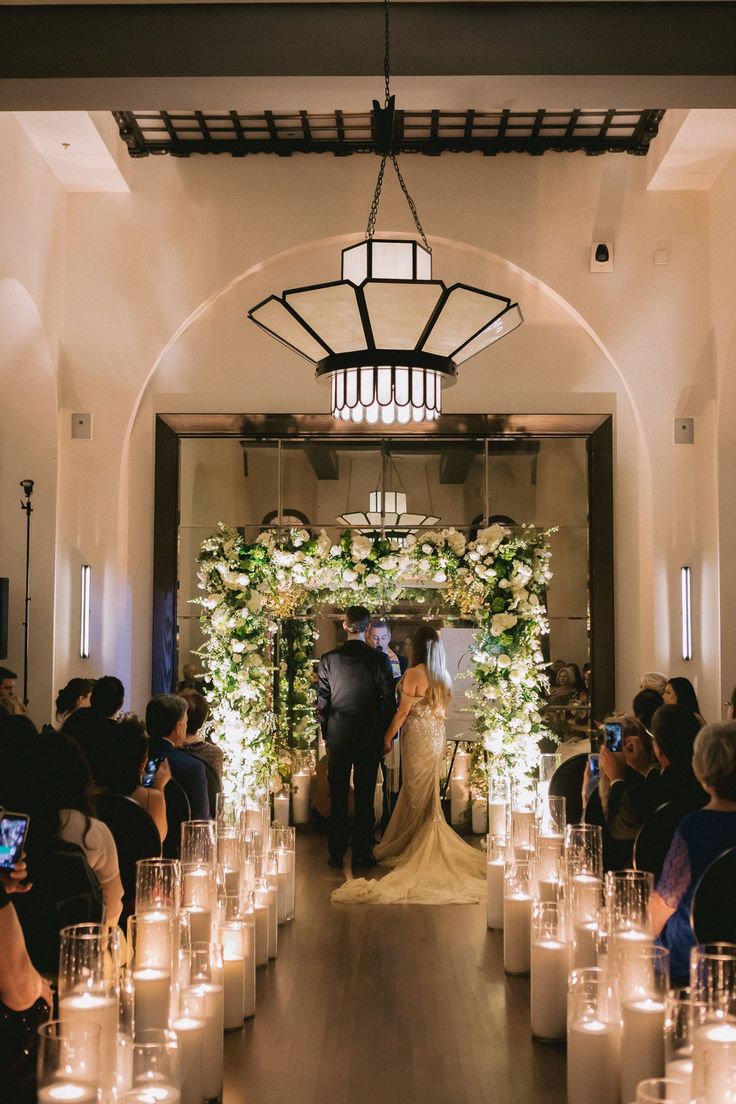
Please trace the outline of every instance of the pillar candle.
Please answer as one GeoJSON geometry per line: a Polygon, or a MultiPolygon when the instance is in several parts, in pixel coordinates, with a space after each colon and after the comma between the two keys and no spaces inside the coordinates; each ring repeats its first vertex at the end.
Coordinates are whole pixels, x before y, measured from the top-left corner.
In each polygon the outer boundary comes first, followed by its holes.
{"type": "Polygon", "coordinates": [[[703,1095],[705,1087],[704,1078],[704,1056],[705,1050],[716,1050],[720,1047],[729,1047],[733,1048],[736,1043],[736,1022],[715,1019],[696,1028],[693,1038],[692,1067],[692,1098],[697,1099],[703,1095]]]}
{"type": "Polygon", "coordinates": [[[309,816],[309,808],[311,781],[311,772],[303,769],[293,776],[293,785],[292,800],[294,825],[308,824],[309,816]]]}
{"type": "Polygon", "coordinates": [[[665,1007],[663,1002],[647,998],[633,1001],[623,1001],[621,1009],[622,1026],[621,1049],[623,1060],[621,1064],[621,1099],[628,1102],[635,1099],[638,1082],[647,1078],[663,1077],[664,1073],[664,1025],[665,1007]]]}
{"type": "Polygon", "coordinates": [[[492,836],[505,836],[506,832],[506,825],[507,807],[506,802],[490,800],[489,805],[489,834],[492,836]]]}
{"type": "Polygon", "coordinates": [[[503,909],[504,945],[504,969],[509,974],[522,974],[529,973],[531,957],[531,913],[532,899],[529,894],[518,892],[504,895],[503,909]]]}
{"type": "Polygon", "coordinates": [[[184,872],[182,882],[182,901],[189,907],[194,906],[211,910],[213,905],[213,882],[212,871],[210,867],[201,866],[184,872]]]}
{"type": "Polygon", "coordinates": [[[240,893],[240,870],[229,868],[224,868],[224,875],[225,893],[230,896],[237,895],[240,893]]]}
{"type": "Polygon", "coordinates": [[[181,1104],[180,1089],[171,1086],[158,1083],[154,1086],[139,1086],[126,1093],[123,1098],[126,1104],[181,1104]]]}
{"type": "Polygon", "coordinates": [[[38,1089],[37,1100],[40,1104],[95,1104],[98,1100],[98,1093],[95,1086],[75,1082],[61,1081],[45,1086],[38,1089]]]}
{"type": "Polygon", "coordinates": [[[133,971],[134,1003],[134,1021],[136,1034],[146,1030],[164,1030],[168,1029],[171,988],[171,975],[169,970],[146,968],[133,971]]]}
{"type": "Polygon", "coordinates": [[[268,964],[269,907],[267,901],[262,902],[258,902],[254,905],[255,927],[255,956],[256,966],[260,967],[268,964]]]}
{"type": "Polygon", "coordinates": [[[452,774],[454,778],[460,781],[466,781],[468,776],[469,766],[471,758],[470,753],[464,750],[458,749],[455,756],[452,774]]]}
{"type": "Polygon", "coordinates": [[[278,892],[277,875],[268,875],[269,885],[267,896],[268,910],[268,959],[277,958],[278,952],[278,892]]]}
{"type": "Polygon", "coordinates": [[[503,928],[504,886],[504,879],[505,863],[502,857],[487,862],[487,928],[499,930],[503,928]]]}
{"type": "Polygon", "coordinates": [[[282,862],[285,867],[287,883],[287,920],[293,919],[295,912],[295,850],[284,850],[279,852],[279,870],[281,870],[282,862]]]}
{"type": "Polygon", "coordinates": [[[188,907],[185,911],[189,914],[191,938],[192,943],[197,942],[205,942],[209,943],[211,938],[212,920],[211,909],[196,907],[188,907]]]}
{"type": "Polygon", "coordinates": [[[171,971],[172,961],[172,913],[164,910],[153,910],[136,914],[136,937],[135,960],[138,966],[171,971]]]}
{"type": "Polygon", "coordinates": [[[577,874],[572,879],[573,923],[576,924],[591,920],[596,919],[601,906],[601,899],[602,885],[601,880],[592,875],[584,874],[577,874]]]}
{"type": "Polygon", "coordinates": [[[244,1004],[245,988],[245,957],[223,955],[224,971],[223,994],[224,1014],[224,1031],[235,1030],[242,1027],[245,1016],[244,1004]]]}
{"type": "Polygon", "coordinates": [[[618,972],[621,1000],[634,1000],[645,996],[651,992],[653,982],[652,963],[639,953],[640,948],[652,943],[652,937],[649,933],[633,930],[613,932],[611,943],[612,953],[611,964],[618,972]]]}
{"type": "Polygon", "coordinates": [[[568,979],[570,967],[570,948],[568,943],[552,940],[535,940],[531,947],[531,1031],[539,1039],[556,1040],[565,1037],[566,1028],[568,979]]]}
{"type": "Polygon", "coordinates": [[[100,1025],[100,1082],[104,1089],[111,1086],[114,1078],[119,1012],[117,998],[111,995],[86,990],[79,992],[71,992],[59,1000],[59,1019],[77,1021],[92,1022],[100,1025]]]}
{"type": "Polygon", "coordinates": [[[665,1073],[666,1078],[677,1081],[683,1084],[683,1095],[687,1100],[691,1099],[693,1094],[691,1090],[693,1066],[692,1058],[688,1057],[675,1058],[667,1063],[665,1073]]]}
{"type": "Polygon", "coordinates": [[[618,1024],[601,1022],[596,1020],[578,1020],[569,1025],[567,1039],[567,1084],[568,1104],[619,1104],[620,1078],[619,1074],[620,1028],[618,1024]]]}
{"type": "Polygon", "coordinates": [[[220,1097],[222,1093],[224,1046],[224,1019],[223,986],[212,983],[204,983],[195,987],[196,991],[204,997],[205,1007],[203,1081],[204,1099],[211,1100],[220,1097]]]}
{"type": "Polygon", "coordinates": [[[282,864],[279,857],[277,879],[278,893],[278,920],[279,926],[287,921],[288,906],[288,875],[285,862],[282,864]]]}
{"type": "Polygon", "coordinates": [[[285,826],[289,826],[289,820],[290,798],[288,793],[281,792],[275,795],[274,800],[274,818],[276,822],[285,826]]]}
{"type": "Polygon", "coordinates": [[[205,1021],[189,1016],[182,1016],[173,1020],[171,1025],[178,1038],[180,1061],[181,1089],[181,1104],[201,1104],[204,1097],[203,1077],[204,1055],[205,1021]]]}
{"type": "Polygon", "coordinates": [[[255,944],[256,936],[256,925],[253,910],[245,914],[244,947],[245,956],[244,961],[244,1019],[252,1017],[256,1010],[256,948],[255,944]]]}

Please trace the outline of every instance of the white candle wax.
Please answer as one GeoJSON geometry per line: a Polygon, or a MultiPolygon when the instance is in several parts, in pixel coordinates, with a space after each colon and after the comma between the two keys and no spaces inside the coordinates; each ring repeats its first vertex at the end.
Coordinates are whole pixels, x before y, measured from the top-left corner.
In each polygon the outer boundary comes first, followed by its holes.
{"type": "Polygon", "coordinates": [[[211,868],[199,867],[184,873],[182,880],[182,900],[186,907],[194,906],[205,909],[213,909],[213,880],[211,868]]]}
{"type": "Polygon", "coordinates": [[[282,869],[280,862],[277,876],[278,882],[278,923],[281,924],[285,923],[287,919],[288,893],[288,875],[286,869],[282,869]]]}
{"type": "Polygon", "coordinates": [[[224,1030],[229,1031],[242,1027],[244,1019],[245,961],[243,957],[233,956],[224,958],[224,1030]]]}
{"type": "Polygon", "coordinates": [[[168,970],[147,968],[133,971],[134,1001],[134,1020],[136,1033],[155,1029],[164,1030],[168,1029],[171,987],[171,976],[168,970]]]}
{"type": "Polygon", "coordinates": [[[100,1083],[105,1088],[111,1087],[114,1079],[119,1012],[117,998],[87,990],[68,993],[59,1000],[59,1019],[66,1020],[92,1022],[100,1025],[100,1083]]]}
{"type": "Polygon", "coordinates": [[[587,921],[574,924],[573,935],[572,969],[580,969],[597,966],[597,951],[596,947],[598,931],[597,921],[587,921]]]}
{"type": "Polygon", "coordinates": [[[533,940],[531,948],[531,1029],[533,1034],[540,1039],[554,1040],[563,1038],[566,1030],[568,977],[570,968],[570,948],[568,943],[551,940],[533,940]]]}
{"type": "Polygon", "coordinates": [[[39,1104],[97,1104],[98,1095],[96,1087],[74,1082],[60,1082],[45,1086],[38,1089],[37,1098],[39,1104]]]}
{"type": "Polygon", "coordinates": [[[644,997],[652,991],[653,981],[653,967],[651,959],[641,954],[641,949],[652,944],[653,940],[649,933],[632,930],[628,930],[613,933],[611,942],[612,952],[611,964],[618,971],[621,1000],[633,1000],[644,997]]]}
{"type": "Polygon", "coordinates": [[[568,1104],[619,1104],[620,1027],[616,1024],[593,1021],[577,1020],[570,1025],[567,1037],[567,1082],[568,1104]]]}
{"type": "Polygon", "coordinates": [[[205,1002],[204,1051],[203,1078],[204,1100],[210,1100],[222,1095],[224,1044],[224,1018],[223,985],[208,983],[194,987],[197,993],[204,996],[205,1002]]]}
{"type": "Polygon", "coordinates": [[[137,914],[135,960],[137,967],[171,970],[172,960],[172,913],[164,910],[153,910],[137,914]]]}
{"type": "Polygon", "coordinates": [[[503,801],[497,801],[491,800],[489,803],[489,834],[497,837],[506,835],[506,826],[507,804],[503,801]]]}
{"type": "Polygon", "coordinates": [[[203,1020],[187,1016],[182,1016],[172,1021],[172,1028],[176,1033],[179,1045],[181,1092],[181,1104],[201,1104],[204,1096],[203,1079],[205,1024],[203,1020]]]}
{"type": "Polygon", "coordinates": [[[186,910],[189,915],[191,939],[192,943],[199,942],[211,942],[212,916],[210,909],[199,907],[188,907],[186,910]]]}
{"type": "Polygon", "coordinates": [[[269,907],[267,901],[262,902],[258,902],[254,905],[255,925],[255,952],[256,966],[260,967],[268,964],[269,907]]]}
{"type": "Polygon", "coordinates": [[[138,1086],[123,1095],[120,1099],[126,1104],[181,1104],[180,1089],[170,1086],[159,1084],[148,1086],[138,1086]]]}
{"type": "Polygon", "coordinates": [[[664,1023],[665,1007],[663,1002],[647,998],[634,1001],[623,1001],[621,1009],[622,1024],[621,1051],[624,1059],[621,1064],[621,1101],[635,1100],[638,1081],[664,1076],[664,1023]]]}
{"type": "Polygon", "coordinates": [[[534,813],[530,810],[524,810],[512,809],[511,813],[512,831],[512,843],[514,850],[518,848],[527,851],[534,849],[534,813]]]}
{"type": "Polygon", "coordinates": [[[601,905],[601,897],[602,885],[601,880],[592,875],[580,874],[572,878],[573,920],[575,924],[596,919],[601,905]]]}
{"type": "Polygon", "coordinates": [[[254,1015],[256,1010],[256,980],[255,919],[253,912],[249,912],[246,916],[244,935],[244,1018],[248,1018],[254,1015]]]}
{"type": "Polygon", "coordinates": [[[683,1095],[686,1100],[690,1100],[693,1095],[691,1091],[693,1065],[692,1058],[688,1057],[684,1058],[675,1058],[666,1063],[665,1077],[683,1084],[683,1095]]]}
{"type": "Polygon", "coordinates": [[[692,1058],[693,1063],[692,1074],[692,1094],[694,1099],[702,1097],[705,1091],[705,1070],[704,1057],[706,1049],[710,1051],[716,1051],[720,1047],[733,1047],[736,1043],[736,1022],[728,1020],[713,1020],[698,1027],[694,1032],[692,1058]]]}
{"type": "Polygon", "coordinates": [[[486,800],[483,798],[478,798],[473,801],[472,808],[472,833],[481,835],[487,832],[488,820],[488,809],[486,800]]]}
{"type": "Polygon", "coordinates": [[[289,819],[290,799],[288,794],[280,793],[275,795],[274,800],[274,818],[275,822],[284,826],[289,826],[289,819]]]}
{"type": "Polygon", "coordinates": [[[503,926],[504,876],[505,866],[504,859],[495,859],[487,862],[487,928],[501,930],[503,926]]]}
{"type": "Polygon", "coordinates": [[[294,825],[308,824],[309,816],[309,807],[311,783],[311,771],[303,770],[293,776],[293,787],[292,800],[294,825]]]}
{"type": "Polygon", "coordinates": [[[531,959],[531,915],[532,899],[529,894],[518,892],[511,894],[504,894],[504,913],[503,917],[504,933],[504,970],[510,974],[525,974],[529,972],[531,959]]]}
{"type": "Polygon", "coordinates": [[[278,892],[277,875],[273,876],[269,875],[268,904],[269,911],[268,918],[268,959],[277,958],[278,952],[278,892]],[[271,884],[271,876],[276,882],[276,884],[271,884]]]}
{"type": "Polygon", "coordinates": [[[240,891],[240,870],[231,868],[224,868],[224,875],[225,893],[230,896],[238,895],[240,891]]]}

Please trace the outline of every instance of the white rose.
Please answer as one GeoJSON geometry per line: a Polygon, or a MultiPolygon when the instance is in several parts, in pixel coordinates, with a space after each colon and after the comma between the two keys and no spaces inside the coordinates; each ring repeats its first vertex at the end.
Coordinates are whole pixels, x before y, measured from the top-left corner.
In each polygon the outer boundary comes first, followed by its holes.
{"type": "Polygon", "coordinates": [[[343,571],[342,576],[343,581],[349,584],[354,582],[357,580],[358,576],[356,572],[350,569],[343,571]]]}
{"type": "Polygon", "coordinates": [[[430,555],[433,550],[432,545],[425,542],[421,546],[421,551],[426,555],[430,555]]]}
{"type": "Polygon", "coordinates": [[[378,585],[380,581],[380,577],[376,573],[371,573],[366,576],[364,581],[367,587],[374,587],[378,585]]]}
{"type": "Polygon", "coordinates": [[[331,557],[336,558],[341,556],[342,552],[341,548],[336,545],[332,545],[329,551],[331,557]]]}
{"type": "Polygon", "coordinates": [[[503,669],[509,667],[511,663],[510,657],[504,653],[501,653],[497,658],[497,664],[498,668],[503,669]]]}
{"type": "Polygon", "coordinates": [[[245,650],[245,644],[243,641],[236,639],[231,639],[231,652],[234,654],[242,654],[245,650]]]}
{"type": "Polygon", "coordinates": [[[437,571],[433,577],[433,581],[441,583],[447,580],[447,576],[444,571],[437,571]]]}

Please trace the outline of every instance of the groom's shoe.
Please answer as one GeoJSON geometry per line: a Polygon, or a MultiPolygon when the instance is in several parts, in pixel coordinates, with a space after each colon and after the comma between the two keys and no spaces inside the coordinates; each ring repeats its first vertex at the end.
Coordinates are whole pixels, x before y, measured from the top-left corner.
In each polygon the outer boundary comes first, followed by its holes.
{"type": "Polygon", "coordinates": [[[366,870],[371,869],[378,865],[378,860],[372,855],[362,857],[353,857],[351,866],[353,870],[366,870]]]}

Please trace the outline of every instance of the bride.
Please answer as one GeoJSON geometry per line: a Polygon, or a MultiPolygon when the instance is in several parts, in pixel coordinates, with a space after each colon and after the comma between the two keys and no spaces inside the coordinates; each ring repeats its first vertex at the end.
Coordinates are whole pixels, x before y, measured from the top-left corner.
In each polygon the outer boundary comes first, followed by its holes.
{"type": "Polygon", "coordinates": [[[403,784],[382,842],[373,849],[380,864],[395,868],[381,879],[350,879],[332,893],[334,902],[390,904],[411,903],[441,904],[477,902],[485,897],[485,856],[463,841],[446,823],[441,806],[439,788],[440,761],[445,745],[445,715],[451,696],[451,680],[446,668],[444,650],[437,631],[425,624],[418,629],[412,641],[413,663],[398,684],[400,695],[398,709],[384,739],[384,752],[390,751],[394,737],[401,727],[403,784]]]}

